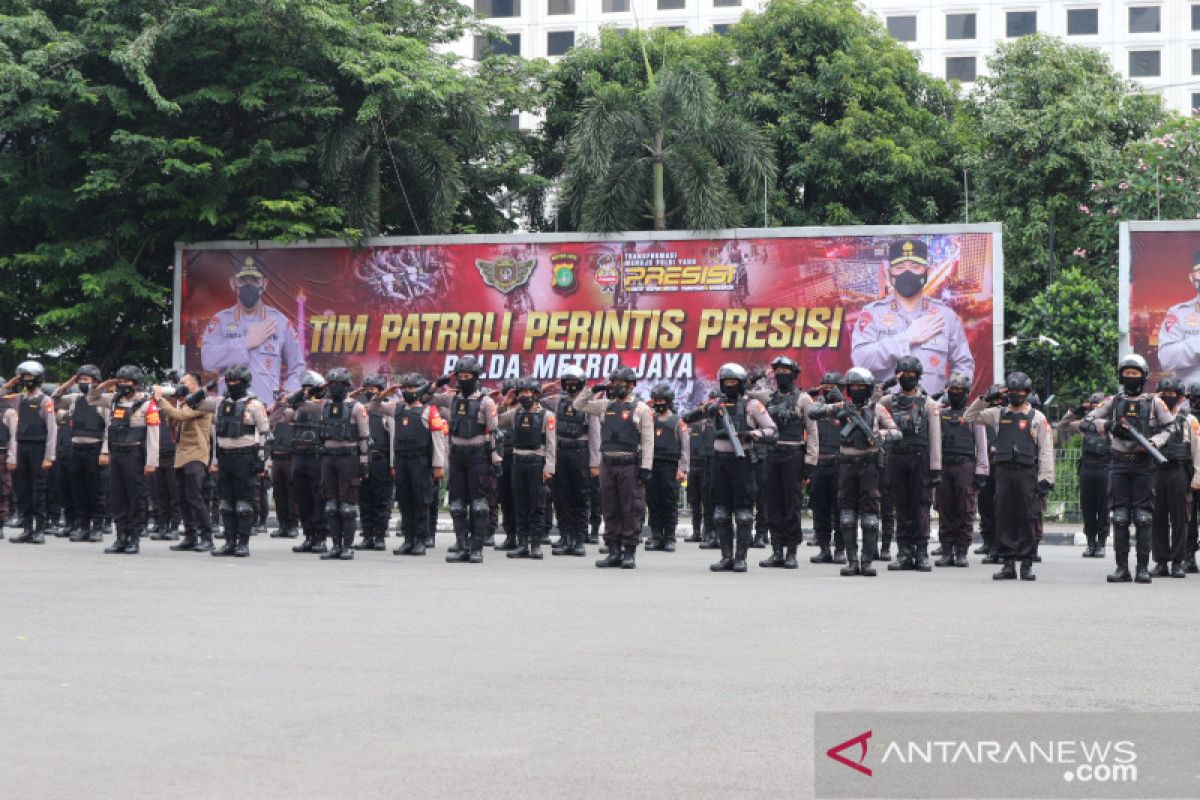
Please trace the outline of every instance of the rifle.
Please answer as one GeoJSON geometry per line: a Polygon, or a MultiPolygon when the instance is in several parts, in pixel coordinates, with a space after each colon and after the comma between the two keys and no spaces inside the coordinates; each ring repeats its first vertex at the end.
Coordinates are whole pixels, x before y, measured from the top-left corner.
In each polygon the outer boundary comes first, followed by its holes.
{"type": "Polygon", "coordinates": [[[719,404],[717,406],[719,418],[724,432],[728,437],[731,443],[735,457],[740,459],[746,457],[745,450],[737,433],[734,428],[727,412],[724,407],[719,404]]]}
{"type": "Polygon", "coordinates": [[[857,408],[852,401],[847,400],[843,402],[842,406],[850,420],[850,426],[845,430],[852,430],[857,425],[863,429],[871,446],[882,450],[882,444],[873,430],[866,422],[857,408]]]}
{"type": "Polygon", "coordinates": [[[1131,426],[1127,426],[1126,431],[1132,440],[1145,452],[1150,455],[1157,465],[1162,465],[1168,463],[1168,459],[1145,437],[1139,432],[1131,426]]]}

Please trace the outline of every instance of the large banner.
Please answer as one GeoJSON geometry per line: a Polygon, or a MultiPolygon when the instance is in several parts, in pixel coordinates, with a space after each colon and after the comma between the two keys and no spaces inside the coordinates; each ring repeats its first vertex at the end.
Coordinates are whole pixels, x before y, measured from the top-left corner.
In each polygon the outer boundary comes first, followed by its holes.
{"type": "Polygon", "coordinates": [[[483,359],[488,382],[527,374],[551,381],[563,366],[575,363],[591,377],[605,376],[620,363],[637,369],[643,391],[659,381],[671,384],[684,407],[705,397],[724,361],[765,370],[776,355],[788,355],[802,364],[802,385],[816,385],[823,372],[864,365],[885,380],[900,357],[911,354],[923,360],[927,390],[939,392],[952,370],[972,374],[977,391],[992,381],[1001,279],[999,225],[909,228],[783,229],[726,232],[706,239],[684,234],[633,234],[617,237],[547,235],[376,240],[358,250],[333,241],[295,246],[224,243],[182,245],[177,255],[177,363],[191,370],[217,374],[237,361],[249,362],[255,374],[254,391],[262,397],[296,386],[304,370],[349,366],[359,378],[376,372],[391,377],[416,369],[429,378],[451,371],[456,358],[470,353],[483,359]]]}
{"type": "Polygon", "coordinates": [[[1200,381],[1200,222],[1135,222],[1121,224],[1121,273],[1120,322],[1124,336],[1123,351],[1142,354],[1150,364],[1152,384],[1163,376],[1176,376],[1187,382],[1200,381]]]}

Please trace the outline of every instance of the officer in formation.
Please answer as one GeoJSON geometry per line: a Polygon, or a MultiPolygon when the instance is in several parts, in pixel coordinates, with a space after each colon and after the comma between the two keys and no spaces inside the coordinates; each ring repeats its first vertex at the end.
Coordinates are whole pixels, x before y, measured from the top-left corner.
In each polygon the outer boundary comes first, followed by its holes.
{"type": "Polygon", "coordinates": [[[953,373],[948,380],[945,395],[946,405],[941,412],[942,482],[937,486],[936,505],[939,517],[939,537],[943,554],[934,566],[968,567],[968,550],[972,542],[977,492],[986,487],[990,467],[986,426],[969,423],[964,419],[971,379],[961,373],[953,373]]]}
{"type": "Polygon", "coordinates": [[[1080,422],[1105,399],[1103,393],[1095,392],[1077,407],[1069,409],[1055,426],[1064,435],[1082,434],[1080,459],[1078,463],[1079,503],[1087,545],[1082,555],[1086,558],[1104,558],[1109,532],[1108,499],[1111,439],[1108,434],[1090,430],[1086,433],[1080,432],[1080,422]]]}
{"type": "Polygon", "coordinates": [[[11,432],[7,450],[8,471],[13,472],[13,486],[22,534],[12,539],[13,543],[43,544],[48,515],[46,491],[47,476],[56,459],[58,430],[54,401],[41,390],[45,369],[37,361],[26,361],[17,366],[17,375],[3,386],[6,395],[15,388],[18,393],[5,401],[15,412],[15,427],[11,432]]]}
{"type": "MultiPolygon", "coordinates": [[[[516,515],[513,505],[513,494],[511,482],[513,471],[513,451],[510,421],[497,422],[495,437],[495,449],[500,452],[500,467],[489,492],[489,522],[488,535],[483,544],[494,544],[495,533],[501,528],[501,517],[505,539],[495,550],[510,551],[517,548],[516,515]]],[[[495,399],[506,397],[515,390],[516,381],[512,379],[505,379],[497,392],[493,392],[491,396],[495,399]]],[[[450,552],[456,552],[457,545],[450,547],[450,552]]]]}
{"type": "Polygon", "coordinates": [[[658,550],[675,552],[680,484],[685,481],[689,470],[690,440],[687,433],[688,427],[676,412],[674,391],[666,384],[659,384],[651,389],[651,404],[654,411],[655,438],[653,464],[649,481],[646,487],[650,534],[645,546],[646,551],[658,550]]]}
{"type": "Polygon", "coordinates": [[[160,414],[152,396],[144,390],[145,376],[141,368],[126,364],[118,369],[113,378],[93,386],[88,395],[88,402],[109,410],[109,424],[106,431],[110,465],[108,505],[116,526],[116,541],[104,551],[110,554],[138,554],[141,532],[146,524],[148,496],[148,481],[158,467],[160,414]]]}
{"type": "Polygon", "coordinates": [[[556,420],[554,413],[540,402],[541,387],[534,378],[522,378],[516,382],[514,389],[505,398],[507,408],[499,417],[499,424],[509,429],[513,448],[512,473],[510,482],[515,521],[516,548],[507,553],[508,558],[542,559],[543,527],[546,508],[545,485],[554,477],[557,439],[555,432],[556,420]]]}
{"type": "MultiPolygon", "coordinates": [[[[362,525],[362,541],[354,549],[369,550],[385,550],[388,525],[393,498],[394,475],[393,446],[394,416],[370,414],[368,418],[370,435],[370,451],[368,471],[360,487],[359,502],[362,525]]],[[[386,379],[380,375],[372,375],[364,379],[362,387],[353,394],[369,409],[372,403],[387,387],[386,379]]]]}
{"type": "Polygon", "coordinates": [[[305,539],[293,548],[293,552],[326,554],[326,520],[322,510],[322,472],[321,457],[322,435],[322,403],[326,393],[325,378],[315,371],[310,370],[305,372],[301,380],[301,388],[288,397],[286,411],[281,415],[277,424],[290,424],[293,450],[290,483],[305,539]]]}
{"type": "MultiPolygon", "coordinates": [[[[209,508],[204,496],[204,489],[212,462],[212,415],[210,411],[201,411],[196,407],[207,396],[198,373],[184,373],[174,393],[183,403],[163,403],[160,408],[161,413],[178,428],[178,439],[173,465],[174,477],[178,483],[184,534],[179,543],[169,546],[174,551],[212,552],[214,548],[213,531],[209,508]]],[[[156,402],[164,395],[163,387],[156,387],[155,395],[156,402]]],[[[169,469],[171,465],[160,464],[161,469],[169,469]]]]}
{"type": "Polygon", "coordinates": [[[74,527],[69,533],[70,542],[101,542],[106,497],[101,490],[101,469],[109,459],[106,435],[110,411],[91,404],[87,397],[93,386],[101,381],[101,372],[96,365],[86,364],[54,393],[55,402],[64,420],[58,435],[69,438],[71,445],[65,456],[65,463],[57,465],[66,475],[66,487],[75,512],[74,527]]]}
{"type": "Polygon", "coordinates": [[[10,405],[8,387],[0,391],[0,458],[4,463],[4,467],[0,469],[0,539],[4,538],[3,527],[9,523],[10,507],[10,497],[12,490],[11,471],[15,469],[15,461],[9,462],[8,455],[13,442],[15,442],[17,426],[17,410],[10,405]]]}
{"type": "Polygon", "coordinates": [[[298,538],[300,524],[299,499],[293,487],[292,473],[295,453],[294,427],[285,392],[277,392],[276,399],[268,410],[268,417],[273,439],[269,473],[278,528],[270,534],[271,538],[298,538]]]}
{"type": "MultiPolygon", "coordinates": [[[[809,470],[809,492],[814,532],[813,541],[820,549],[817,555],[810,558],[810,563],[835,563],[835,557],[831,551],[836,550],[844,562],[838,510],[838,485],[841,421],[836,415],[826,414],[815,419],[817,430],[818,453],[817,464],[809,470]]],[[[816,404],[830,405],[842,402],[844,398],[839,386],[843,383],[842,374],[831,370],[822,376],[820,385],[810,392],[816,404]]]]}
{"type": "MultiPolygon", "coordinates": [[[[691,514],[691,535],[685,538],[685,542],[698,543],[701,549],[719,549],[713,519],[713,508],[707,489],[715,439],[715,429],[710,418],[703,416],[688,424],[689,456],[686,497],[691,514]]],[[[714,390],[709,393],[710,400],[718,397],[719,393],[714,390]]]]}
{"type": "MultiPolygon", "coordinates": [[[[1152,553],[1155,564],[1150,573],[1151,577],[1185,578],[1184,566],[1187,546],[1191,491],[1200,489],[1200,425],[1194,416],[1183,409],[1184,386],[1180,378],[1166,377],[1158,382],[1158,397],[1174,415],[1174,420],[1165,428],[1170,435],[1161,449],[1166,461],[1158,465],[1155,474],[1155,495],[1152,528],[1152,553]]],[[[1152,433],[1164,429],[1152,425],[1152,433]]]]}
{"type": "Polygon", "coordinates": [[[588,537],[588,522],[591,500],[591,474],[600,468],[600,421],[595,415],[587,415],[575,408],[574,402],[585,385],[584,371],[573,365],[567,365],[559,372],[558,392],[545,393],[548,387],[543,387],[542,405],[553,410],[556,422],[556,454],[554,475],[551,484],[553,505],[561,539],[551,550],[552,555],[585,556],[588,537]]]}
{"type": "Polygon", "coordinates": [[[159,427],[159,465],[151,479],[151,495],[154,500],[154,526],[148,537],[152,540],[180,541],[179,527],[181,520],[180,500],[177,482],[173,466],[178,442],[178,425],[165,415],[165,406],[177,403],[173,390],[169,395],[154,391],[154,397],[162,417],[159,427]]]}
{"type": "Polygon", "coordinates": [[[358,488],[369,469],[370,431],[367,408],[349,396],[352,386],[352,375],[346,367],[336,367],[328,372],[325,379],[329,397],[321,401],[321,481],[324,515],[331,542],[329,551],[320,555],[322,560],[351,560],[354,556],[353,545],[357,519],[358,488]]]}

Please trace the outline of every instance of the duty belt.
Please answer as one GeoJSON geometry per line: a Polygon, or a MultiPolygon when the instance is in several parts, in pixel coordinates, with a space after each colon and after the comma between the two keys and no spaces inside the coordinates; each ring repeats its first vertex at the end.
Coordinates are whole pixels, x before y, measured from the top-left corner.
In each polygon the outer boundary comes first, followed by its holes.
{"type": "Polygon", "coordinates": [[[344,447],[342,448],[322,448],[321,454],[325,456],[341,457],[355,455],[355,456],[359,455],[358,447],[344,447]]]}
{"type": "Polygon", "coordinates": [[[628,454],[626,455],[604,454],[603,458],[605,462],[614,465],[631,465],[639,463],[640,459],[637,455],[628,454]]]}
{"type": "Polygon", "coordinates": [[[1114,450],[1111,455],[1111,460],[1128,463],[1134,463],[1149,460],[1150,455],[1139,450],[1126,453],[1122,453],[1114,450]]]}
{"type": "Polygon", "coordinates": [[[255,453],[258,449],[258,447],[254,445],[241,447],[227,448],[218,446],[218,453],[222,455],[229,455],[250,454],[255,453]]]}
{"type": "Polygon", "coordinates": [[[589,443],[587,438],[576,439],[570,438],[560,438],[557,441],[557,446],[559,450],[586,448],[589,443]]]}
{"type": "Polygon", "coordinates": [[[906,445],[898,444],[893,447],[891,451],[894,454],[902,454],[906,455],[913,454],[923,454],[927,452],[927,448],[922,445],[906,445]]]}
{"type": "Polygon", "coordinates": [[[878,463],[879,453],[867,453],[869,454],[855,455],[838,454],[838,464],[847,464],[856,466],[860,466],[872,463],[878,463]]]}
{"type": "Polygon", "coordinates": [[[975,460],[973,457],[960,455],[943,455],[943,465],[955,466],[970,463],[971,463],[975,460]]]}

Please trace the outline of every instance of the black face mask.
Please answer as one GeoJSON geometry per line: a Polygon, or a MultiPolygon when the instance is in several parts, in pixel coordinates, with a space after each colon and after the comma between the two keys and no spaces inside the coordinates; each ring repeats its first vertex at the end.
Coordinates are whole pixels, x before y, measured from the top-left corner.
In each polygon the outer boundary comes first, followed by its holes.
{"type": "Polygon", "coordinates": [[[334,384],[329,387],[330,398],[335,401],[340,401],[345,399],[349,392],[349,387],[343,384],[334,384]]]}
{"type": "Polygon", "coordinates": [[[866,401],[871,396],[871,388],[867,386],[856,385],[848,388],[847,393],[852,401],[860,404],[866,401]]]}
{"type": "Polygon", "coordinates": [[[574,395],[581,391],[583,385],[576,381],[572,380],[570,381],[564,381],[562,384],[564,391],[571,395],[574,395]]]}
{"type": "Polygon", "coordinates": [[[238,287],[238,298],[240,303],[247,309],[253,308],[259,301],[263,291],[262,287],[251,284],[247,284],[238,287]]]}
{"type": "Polygon", "coordinates": [[[316,399],[320,399],[324,398],[326,392],[325,387],[313,387],[308,390],[308,394],[310,398],[316,399]]]}
{"type": "Polygon", "coordinates": [[[962,391],[952,391],[947,393],[947,397],[951,408],[956,409],[961,409],[965,407],[966,403],[966,393],[962,391]]]}
{"type": "Polygon", "coordinates": [[[731,386],[727,386],[723,384],[722,387],[722,392],[727,399],[733,400],[738,398],[742,393],[742,387],[739,383],[731,386]]]}
{"type": "Polygon", "coordinates": [[[534,403],[534,398],[531,396],[518,396],[518,401],[522,408],[526,410],[531,409],[534,403]]]}
{"type": "Polygon", "coordinates": [[[664,402],[655,403],[655,409],[657,413],[664,414],[668,412],[670,408],[668,403],[664,402]]]}
{"type": "Polygon", "coordinates": [[[610,385],[607,394],[614,399],[618,399],[619,400],[625,398],[629,392],[629,386],[614,385],[610,385]]]}
{"type": "Polygon", "coordinates": [[[245,383],[238,382],[240,383],[231,383],[227,384],[227,396],[235,400],[240,399],[246,395],[247,387],[245,383]]]}
{"type": "Polygon", "coordinates": [[[410,404],[416,402],[418,396],[417,392],[408,390],[402,390],[401,394],[403,399],[405,403],[410,404]]]}
{"type": "Polygon", "coordinates": [[[910,271],[905,271],[893,278],[893,285],[899,295],[909,298],[913,297],[920,293],[926,282],[926,276],[917,274],[910,271]]]}
{"type": "Polygon", "coordinates": [[[114,394],[118,397],[122,397],[133,393],[134,389],[133,385],[119,384],[114,389],[114,394]]]}
{"type": "Polygon", "coordinates": [[[38,387],[39,383],[36,378],[25,378],[27,379],[22,379],[21,384],[26,392],[32,392],[38,387]]]}
{"type": "Polygon", "coordinates": [[[1159,395],[1169,409],[1174,410],[1179,405],[1182,400],[1182,396],[1166,394],[1167,395],[1159,395]]]}
{"type": "Polygon", "coordinates": [[[476,378],[473,377],[466,380],[460,378],[457,383],[459,392],[464,396],[469,396],[475,393],[478,383],[476,378]]]}
{"type": "Polygon", "coordinates": [[[919,384],[919,378],[915,376],[904,376],[898,378],[898,383],[901,389],[906,392],[916,389],[919,384]]]}
{"type": "Polygon", "coordinates": [[[780,372],[775,375],[777,386],[781,392],[789,392],[795,385],[795,373],[784,373],[780,372]]]}
{"type": "Polygon", "coordinates": [[[76,386],[77,385],[81,393],[85,395],[91,391],[93,387],[93,383],[90,381],[87,382],[77,382],[76,386]]]}
{"type": "Polygon", "coordinates": [[[1009,391],[1007,398],[1009,406],[1015,408],[1024,405],[1028,397],[1027,393],[1020,393],[1009,391]]]}
{"type": "Polygon", "coordinates": [[[1145,383],[1145,378],[1141,376],[1120,376],[1120,384],[1127,395],[1134,396],[1141,394],[1145,383]]]}

